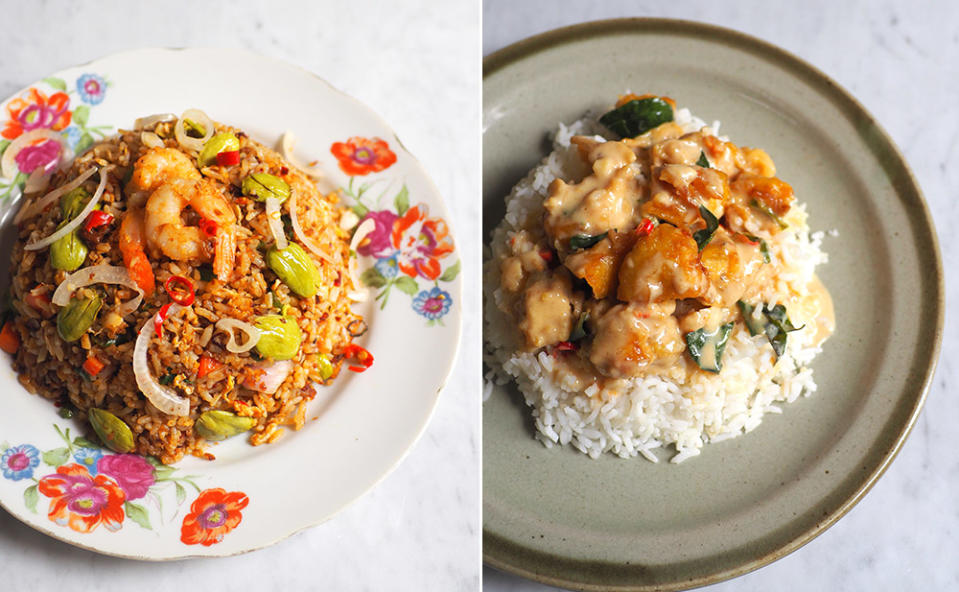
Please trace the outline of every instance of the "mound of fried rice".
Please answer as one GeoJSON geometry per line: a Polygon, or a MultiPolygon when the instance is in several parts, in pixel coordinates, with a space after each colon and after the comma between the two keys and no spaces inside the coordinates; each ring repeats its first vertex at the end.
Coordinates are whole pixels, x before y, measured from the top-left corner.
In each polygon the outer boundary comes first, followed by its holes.
{"type": "MultiPolygon", "coordinates": [[[[194,265],[154,255],[150,257],[157,288],[134,312],[123,316],[118,307],[136,294],[122,285],[98,284],[79,289],[79,294],[95,290],[105,302],[92,328],[76,342],[67,343],[57,334],[56,307],[49,299],[68,273],[51,268],[48,249],[25,251],[25,244],[53,233],[62,220],[59,208],[53,205],[36,217],[21,222],[12,255],[11,290],[14,327],[21,340],[13,362],[23,387],[74,412],[82,423],[91,407],[106,410],[123,420],[133,431],[136,453],[153,456],[165,463],[173,463],[188,454],[213,459],[193,426],[200,413],[219,409],[256,420],[248,439],[254,445],[275,441],[287,426],[297,430],[304,425],[308,402],[315,397],[315,383],[332,382],[343,365],[343,351],[366,326],[351,309],[354,281],[350,269],[349,231],[341,228],[336,194],[322,195],[312,180],[274,151],[252,140],[244,132],[216,123],[216,132],[233,132],[239,140],[239,165],[203,167],[200,171],[230,202],[237,220],[235,265],[230,281],[219,281],[207,265],[194,265]],[[327,254],[327,259],[310,254],[320,274],[319,293],[311,298],[299,297],[271,271],[264,259],[265,251],[274,241],[262,203],[241,195],[241,181],[252,172],[266,172],[283,178],[295,193],[297,214],[304,233],[327,254]],[[226,333],[212,330],[218,319],[231,318],[252,324],[258,315],[281,313],[296,320],[303,337],[289,374],[272,395],[245,387],[260,372],[256,352],[230,353],[225,347],[226,333]],[[197,290],[194,303],[164,322],[162,336],[152,335],[147,356],[153,377],[189,400],[190,415],[179,417],[160,412],[138,389],[132,362],[137,334],[171,298],[162,286],[172,275],[188,278],[197,290]],[[94,377],[80,368],[92,355],[106,365],[94,377]],[[198,379],[201,357],[212,357],[219,365],[198,379]],[[320,358],[322,353],[333,365],[333,375],[320,358]],[[102,324],[110,317],[111,331],[102,324]]],[[[66,184],[91,167],[112,165],[100,205],[118,221],[128,207],[123,188],[134,162],[150,148],[143,143],[143,128],[100,141],[51,179],[50,190],[66,184]]],[[[98,243],[92,246],[83,267],[101,264],[124,266],[118,246],[117,224],[98,243]]],[[[181,150],[196,163],[197,151],[181,148],[174,135],[174,120],[149,125],[166,147],[181,150]]],[[[83,184],[92,194],[99,180],[94,174],[83,184]]],[[[285,216],[292,199],[282,203],[285,216]]]]}

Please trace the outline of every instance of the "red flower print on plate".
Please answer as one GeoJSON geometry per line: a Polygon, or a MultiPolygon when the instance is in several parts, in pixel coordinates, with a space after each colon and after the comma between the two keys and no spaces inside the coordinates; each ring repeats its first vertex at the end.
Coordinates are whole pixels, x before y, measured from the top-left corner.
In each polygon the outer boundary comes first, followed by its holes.
{"type": "Polygon", "coordinates": [[[446,222],[440,218],[429,218],[427,205],[421,203],[411,208],[393,222],[391,242],[398,251],[397,262],[400,270],[407,275],[414,278],[418,275],[429,280],[436,280],[443,271],[439,260],[453,252],[454,248],[446,222]]]}
{"type": "Polygon", "coordinates": [[[71,122],[71,113],[68,109],[69,105],[69,96],[62,92],[57,92],[49,96],[34,88],[30,88],[20,97],[12,99],[6,106],[9,117],[1,134],[4,139],[13,140],[23,133],[36,129],[51,129],[55,131],[60,131],[66,128],[71,122]]]}
{"type": "Polygon", "coordinates": [[[191,505],[190,512],[184,519],[181,529],[181,541],[187,545],[201,544],[205,546],[210,546],[220,542],[226,534],[233,530],[242,520],[242,510],[249,504],[249,499],[243,492],[227,492],[222,488],[205,489],[191,505]]]}
{"type": "Polygon", "coordinates": [[[110,531],[120,530],[125,517],[124,508],[125,495],[122,489],[110,479],[102,474],[92,477],[86,467],[78,464],[69,464],[58,467],[56,474],[46,476],[39,480],[38,489],[41,494],[51,498],[48,514],[49,519],[61,526],[68,526],[79,533],[87,533],[93,531],[101,524],[110,531]]]}
{"type": "Polygon", "coordinates": [[[382,171],[396,162],[397,158],[395,153],[389,149],[388,143],[377,137],[372,138],[352,137],[345,142],[335,142],[331,147],[331,152],[337,159],[341,170],[347,174],[357,176],[382,171]]]}

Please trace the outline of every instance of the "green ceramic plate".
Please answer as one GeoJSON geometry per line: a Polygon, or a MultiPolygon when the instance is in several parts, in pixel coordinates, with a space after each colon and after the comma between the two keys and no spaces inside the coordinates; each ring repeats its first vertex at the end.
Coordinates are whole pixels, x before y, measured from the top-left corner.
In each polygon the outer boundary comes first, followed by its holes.
{"type": "Polygon", "coordinates": [[[814,364],[819,391],[786,407],[783,415],[768,415],[760,427],[743,437],[707,446],[702,454],[680,465],[605,457],[594,461],[569,448],[547,449],[534,439],[530,416],[516,388],[498,389],[484,405],[484,558],[489,565],[554,585],[587,590],[672,590],[707,584],[750,571],[795,550],[835,522],[860,499],[892,461],[919,413],[937,358],[943,319],[943,277],[935,234],[926,206],[906,163],[883,130],[850,95],[817,70],[780,49],[739,33],[703,24],[667,20],[635,19],[589,23],[546,33],[499,51],[484,60],[484,237],[503,216],[503,197],[548,150],[547,134],[558,122],[579,119],[587,109],[603,109],[625,90],[669,95],[707,121],[722,120],[722,131],[740,145],[764,147],[774,158],[779,173],[808,205],[812,230],[839,230],[823,244],[831,258],[819,274],[834,296],[838,328],[814,364]]]}

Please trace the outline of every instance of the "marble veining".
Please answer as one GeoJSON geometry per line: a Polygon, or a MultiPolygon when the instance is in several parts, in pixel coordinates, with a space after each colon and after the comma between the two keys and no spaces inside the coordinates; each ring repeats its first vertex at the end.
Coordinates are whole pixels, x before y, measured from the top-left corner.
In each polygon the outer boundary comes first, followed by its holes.
{"type": "MultiPolygon", "coordinates": [[[[6,97],[32,82],[58,70],[129,48],[197,46],[240,47],[291,62],[316,73],[338,88],[363,102],[389,122],[405,146],[418,158],[446,198],[464,269],[464,310],[479,310],[478,262],[479,178],[479,7],[472,2],[380,1],[353,3],[326,1],[257,2],[252,0],[200,3],[188,0],[142,3],[119,0],[62,2],[2,2],[5,26],[4,51],[0,52],[0,96],[6,97]]],[[[376,591],[395,590],[476,591],[480,582],[478,400],[480,327],[473,321],[467,321],[457,363],[424,436],[395,471],[371,491],[327,523],[307,529],[271,547],[235,558],[188,560],[157,564],[117,559],[78,549],[40,534],[0,510],[0,591],[190,589],[210,592],[320,590],[376,591]]]]}
{"type": "MultiPolygon", "coordinates": [[[[955,189],[959,184],[959,66],[959,5],[939,1],[922,7],[891,1],[773,3],[753,1],[673,3],[607,0],[603,2],[485,0],[483,14],[483,55],[531,35],[578,22],[624,16],[657,16],[701,21],[737,29],[780,46],[808,61],[847,88],[879,121],[905,155],[922,188],[940,236],[946,280],[946,307],[959,305],[959,289],[955,281],[959,255],[949,241],[959,221],[959,204],[955,189]]],[[[955,442],[959,404],[956,392],[959,370],[951,357],[959,353],[959,325],[947,311],[941,358],[923,413],[896,460],[865,498],[834,526],[802,548],[773,564],[739,578],[704,588],[712,592],[784,590],[959,590],[959,564],[955,560],[959,531],[959,462],[955,442]]],[[[485,567],[483,588],[488,592],[539,592],[553,589],[485,567]]]]}

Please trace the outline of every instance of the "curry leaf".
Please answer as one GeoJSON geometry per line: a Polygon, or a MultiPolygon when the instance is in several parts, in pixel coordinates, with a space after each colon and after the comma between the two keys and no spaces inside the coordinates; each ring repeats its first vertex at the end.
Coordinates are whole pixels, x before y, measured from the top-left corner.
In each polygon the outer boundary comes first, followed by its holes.
{"type": "Polygon", "coordinates": [[[669,103],[658,97],[649,97],[645,98],[632,100],[606,113],[600,118],[600,122],[609,129],[623,137],[634,137],[642,134],[649,130],[674,119],[673,110],[669,103]]]}
{"type": "Polygon", "coordinates": [[[695,240],[700,251],[710,242],[719,225],[718,220],[705,206],[700,206],[699,210],[706,224],[706,228],[698,231],[692,235],[695,240]]]}
{"type": "Polygon", "coordinates": [[[64,464],[69,459],[70,453],[69,448],[64,447],[44,452],[42,455],[43,462],[53,467],[58,467],[64,464]]]}
{"type": "Polygon", "coordinates": [[[453,281],[459,273],[461,268],[461,263],[458,259],[453,265],[447,268],[444,272],[439,278],[440,281],[449,282],[453,281]]]}
{"type": "Polygon", "coordinates": [[[711,332],[707,332],[705,328],[701,328],[695,331],[686,334],[687,349],[693,359],[701,369],[719,374],[722,368],[722,356],[734,323],[730,322],[723,325],[711,332]]]}
{"type": "Polygon", "coordinates": [[[789,227],[771,208],[755,199],[750,201],[750,206],[755,208],[767,215],[778,225],[780,229],[785,229],[789,227]]]}
{"type": "Polygon", "coordinates": [[[396,210],[398,216],[403,216],[409,208],[409,194],[407,186],[406,187],[405,183],[394,199],[394,203],[396,210]]]}
{"type": "Polygon", "coordinates": [[[578,250],[590,248],[608,236],[608,232],[603,233],[598,235],[591,235],[579,234],[574,236],[569,239],[569,245],[571,250],[578,250]]]}
{"type": "Polygon", "coordinates": [[[385,286],[389,281],[383,276],[379,270],[373,267],[366,270],[361,274],[360,279],[362,284],[369,287],[378,288],[385,286]]]}
{"type": "Polygon", "coordinates": [[[35,513],[37,512],[38,494],[38,485],[32,485],[24,491],[24,500],[26,507],[30,510],[35,513]]]}
{"type": "Polygon", "coordinates": [[[699,158],[696,163],[696,165],[702,167],[707,168],[711,168],[708,159],[703,151],[701,151],[699,158]]]}
{"type": "Polygon", "coordinates": [[[747,239],[755,243],[758,243],[760,248],[760,253],[762,254],[764,263],[770,263],[771,259],[770,254],[767,243],[762,239],[753,235],[745,235],[747,239]]]}
{"type": "Polygon", "coordinates": [[[129,502],[125,502],[124,507],[127,516],[133,521],[145,529],[152,530],[152,527],[150,523],[148,511],[142,506],[129,502]]]}
{"type": "Polygon", "coordinates": [[[394,285],[399,289],[408,295],[415,296],[419,290],[418,284],[410,277],[403,275],[394,280],[394,285]]]}
{"type": "Polygon", "coordinates": [[[63,79],[56,77],[50,77],[43,79],[43,82],[53,88],[62,92],[66,92],[67,88],[65,81],[63,79]]]}

